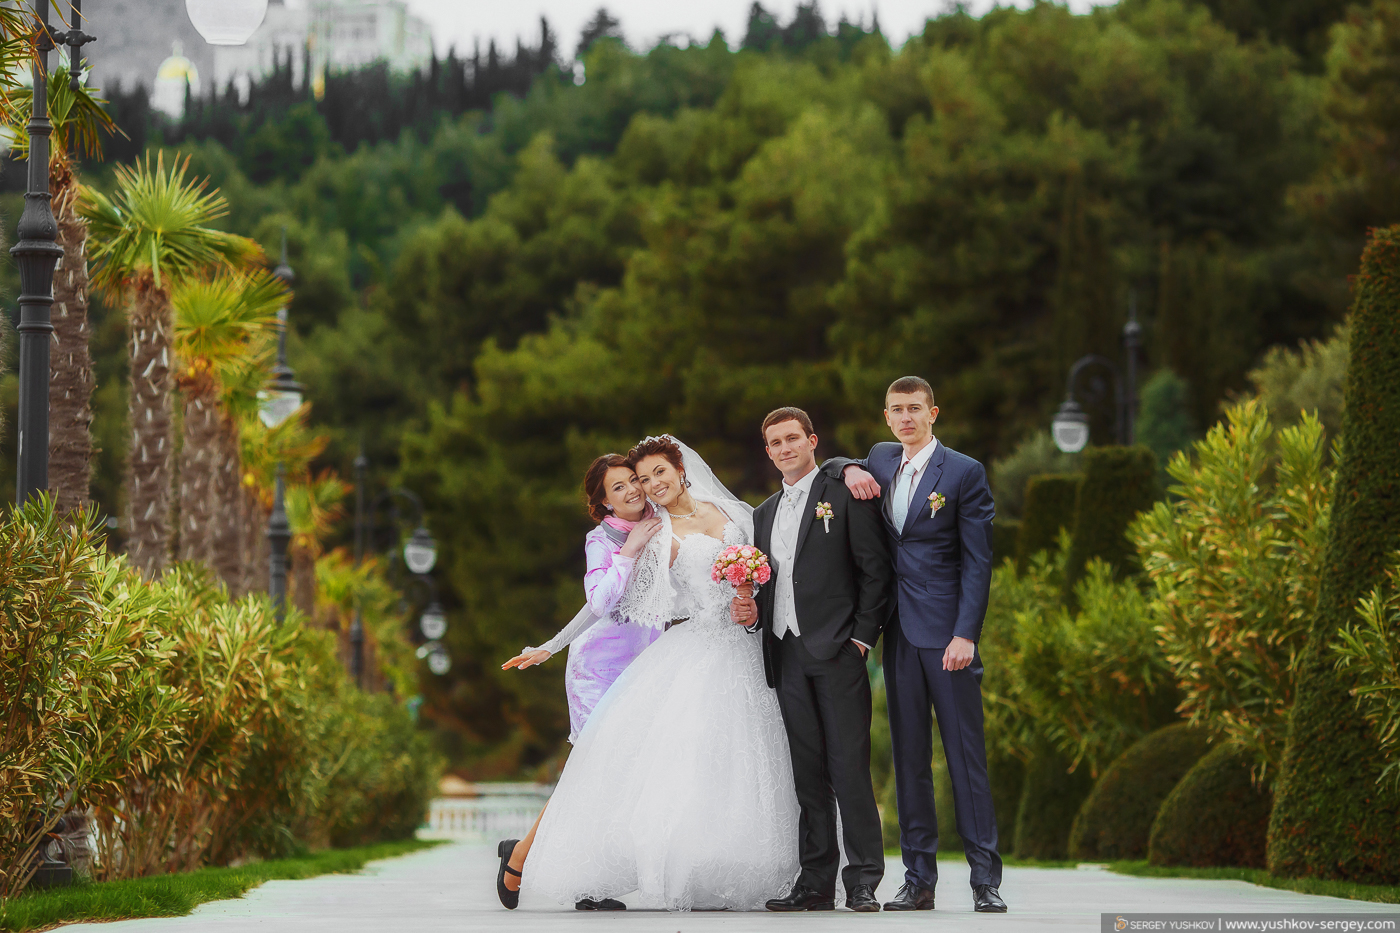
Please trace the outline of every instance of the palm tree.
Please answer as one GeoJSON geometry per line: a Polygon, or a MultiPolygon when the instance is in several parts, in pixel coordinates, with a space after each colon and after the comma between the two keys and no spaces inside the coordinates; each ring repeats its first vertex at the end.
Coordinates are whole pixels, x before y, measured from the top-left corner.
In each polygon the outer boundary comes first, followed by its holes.
{"type": "MultiPolygon", "coordinates": [[[[89,347],[88,312],[88,271],[85,253],[88,229],[76,206],[79,185],[74,152],[87,157],[101,157],[101,132],[119,132],[95,90],[82,86],[72,89],[68,67],[61,66],[49,72],[48,99],[53,145],[50,162],[50,190],[57,227],[57,244],[65,250],[54,275],[53,346],[50,391],[49,484],[58,510],[65,515],[85,506],[89,500],[92,448],[90,399],[95,386],[89,347]]],[[[33,103],[32,88],[15,90],[7,119],[14,136],[13,150],[17,158],[28,155],[27,126],[33,103]]]]}
{"type": "Polygon", "coordinates": [[[259,390],[264,386],[274,356],[275,338],[270,332],[259,332],[245,353],[228,362],[221,374],[219,457],[214,483],[214,495],[218,504],[212,538],[211,564],[233,594],[238,597],[255,588],[256,556],[253,552],[266,535],[248,533],[250,522],[248,516],[256,511],[250,475],[246,484],[241,449],[241,425],[257,420],[259,390]]]}
{"type": "Polygon", "coordinates": [[[288,299],[284,283],[261,269],[252,273],[233,272],[183,279],[175,285],[171,296],[175,319],[175,347],[179,368],[176,380],[184,398],[183,429],[179,470],[179,526],[177,552],[180,559],[213,562],[220,492],[217,487],[225,459],[227,426],[232,423],[220,402],[224,375],[240,375],[257,333],[271,329],[277,311],[288,299]]]}
{"type": "Polygon", "coordinates": [[[118,166],[116,201],[84,186],[78,212],[87,220],[96,245],[91,254],[99,265],[92,280],[101,290],[129,301],[130,409],[132,432],[128,482],[128,551],[132,564],[148,577],[156,576],[167,564],[170,540],[170,502],[172,438],[171,411],[172,318],[170,288],[174,280],[215,267],[239,267],[261,258],[261,250],[252,240],[213,229],[208,225],[227,214],[226,201],[215,191],[207,191],[207,181],[186,180],[189,158],[166,169],[161,153],[153,170],[148,158],[132,167],[118,166]]]}

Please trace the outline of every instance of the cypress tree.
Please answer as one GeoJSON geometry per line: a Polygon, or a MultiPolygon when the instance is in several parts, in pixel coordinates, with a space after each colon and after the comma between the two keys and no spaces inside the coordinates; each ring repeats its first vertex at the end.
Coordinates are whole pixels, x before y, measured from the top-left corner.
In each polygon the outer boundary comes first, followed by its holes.
{"type": "Polygon", "coordinates": [[[1017,534],[1015,559],[1018,574],[1025,573],[1033,556],[1038,552],[1054,548],[1061,530],[1071,528],[1074,520],[1074,513],[1081,477],[1076,474],[1041,474],[1028,480],[1025,496],[1024,516],[1017,534]]]}
{"type": "Polygon", "coordinates": [[[1126,535],[1127,526],[1138,513],[1151,508],[1156,498],[1156,458],[1150,450],[1141,444],[1133,447],[1105,446],[1086,450],[1083,455],[1083,479],[1079,487],[1072,530],[1073,543],[1065,571],[1065,590],[1067,601],[1071,600],[1074,586],[1082,576],[1088,562],[1095,557],[1103,559],[1120,575],[1137,570],[1136,551],[1126,535]]]}
{"type": "Polygon", "coordinates": [[[1338,465],[1324,577],[1314,626],[1300,660],[1296,697],[1269,830],[1268,863],[1272,873],[1289,876],[1313,876],[1383,884],[1400,884],[1400,791],[1377,782],[1384,764],[1373,729],[1362,717],[1351,694],[1355,675],[1335,667],[1337,631],[1356,617],[1358,601],[1382,579],[1388,557],[1400,547],[1400,229],[1400,224],[1375,231],[1367,246],[1354,285],[1350,355],[1342,423],[1344,453],[1338,465]]]}

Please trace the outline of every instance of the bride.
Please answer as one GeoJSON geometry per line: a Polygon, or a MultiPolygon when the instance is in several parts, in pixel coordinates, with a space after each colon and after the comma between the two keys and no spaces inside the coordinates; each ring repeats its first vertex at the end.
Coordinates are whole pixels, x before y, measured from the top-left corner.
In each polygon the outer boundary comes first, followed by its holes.
{"type": "Polygon", "coordinates": [[[758,909],[777,892],[787,891],[797,872],[798,810],[785,731],[776,698],[765,682],[759,640],[730,619],[730,588],[710,581],[711,564],[723,546],[753,542],[752,508],[730,495],[697,454],[669,437],[646,439],[628,454],[649,497],[660,509],[663,526],[636,561],[634,583],[619,610],[631,620],[663,628],[672,618],[689,617],[664,633],[631,664],[602,699],[577,738],[526,861],[522,891],[526,900],[550,900],[566,905],[636,893],[633,906],[673,909],[758,909]]]}

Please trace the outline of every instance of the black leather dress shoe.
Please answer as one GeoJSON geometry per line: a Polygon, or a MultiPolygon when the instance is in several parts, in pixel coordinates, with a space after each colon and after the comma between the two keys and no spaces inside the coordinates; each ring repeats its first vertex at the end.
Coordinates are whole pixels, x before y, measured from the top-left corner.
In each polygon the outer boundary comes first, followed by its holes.
{"type": "Polygon", "coordinates": [[[498,873],[497,886],[498,896],[502,904],[508,909],[515,909],[519,902],[519,890],[512,891],[505,886],[505,877],[507,873],[519,878],[522,874],[509,867],[508,863],[518,840],[508,839],[500,842],[498,846],[498,855],[500,859],[500,867],[498,873]]]}
{"type": "Polygon", "coordinates": [[[899,890],[894,900],[883,905],[885,911],[899,911],[932,910],[935,906],[935,894],[933,890],[924,888],[907,881],[899,890]]]}
{"type": "Polygon", "coordinates": [[[589,911],[610,911],[627,910],[626,906],[623,902],[610,898],[597,899],[583,898],[576,902],[575,906],[576,910],[589,911]]]}
{"type": "Polygon", "coordinates": [[[813,911],[829,911],[835,909],[835,897],[826,896],[799,883],[788,896],[767,901],[765,906],[768,910],[780,912],[813,911]]]}
{"type": "Polygon", "coordinates": [[[857,885],[851,891],[846,900],[846,907],[852,911],[861,912],[879,912],[880,904],[876,899],[872,887],[868,885],[857,885]]]}
{"type": "Polygon", "coordinates": [[[997,886],[989,884],[984,884],[974,887],[974,904],[976,912],[1003,913],[1007,912],[1007,906],[1000,896],[997,886]]]}

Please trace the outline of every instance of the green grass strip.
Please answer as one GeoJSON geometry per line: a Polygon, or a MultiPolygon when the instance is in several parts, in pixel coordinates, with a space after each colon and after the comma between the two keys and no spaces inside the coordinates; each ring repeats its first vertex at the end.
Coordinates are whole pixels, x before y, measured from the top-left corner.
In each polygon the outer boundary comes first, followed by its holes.
{"type": "Polygon", "coordinates": [[[1350,882],[1309,878],[1287,878],[1275,876],[1262,869],[1236,868],[1204,868],[1153,866],[1144,861],[1120,861],[1107,863],[1108,869],[1120,874],[1142,877],[1181,878],[1216,880],[1239,880],[1265,887],[1291,891],[1298,893],[1393,904],[1400,903],[1400,886],[1368,885],[1350,882]]]}
{"type": "Polygon", "coordinates": [[[208,901],[241,897],[248,891],[268,880],[298,880],[326,874],[356,872],[370,861],[401,856],[440,844],[440,841],[405,840],[352,848],[325,850],[300,857],[259,862],[235,868],[207,868],[193,872],[98,883],[77,884],[67,887],[27,892],[0,904],[0,931],[15,933],[48,929],[60,924],[83,921],[182,916],[208,901]]]}

